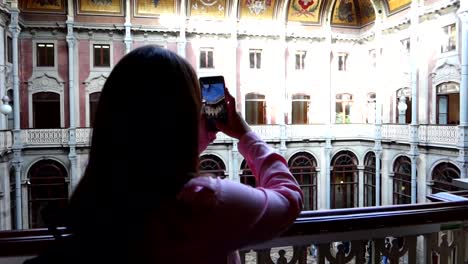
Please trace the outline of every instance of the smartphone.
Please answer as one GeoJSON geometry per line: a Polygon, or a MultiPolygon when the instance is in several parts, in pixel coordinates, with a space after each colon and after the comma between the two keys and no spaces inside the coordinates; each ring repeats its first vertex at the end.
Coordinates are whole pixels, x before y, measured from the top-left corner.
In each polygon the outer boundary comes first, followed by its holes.
{"type": "Polygon", "coordinates": [[[205,116],[208,123],[208,128],[211,130],[216,130],[215,122],[218,121],[225,122],[227,118],[227,113],[225,97],[225,82],[223,76],[211,76],[207,77],[203,77],[199,78],[200,85],[202,97],[203,109],[203,113],[205,116]]]}

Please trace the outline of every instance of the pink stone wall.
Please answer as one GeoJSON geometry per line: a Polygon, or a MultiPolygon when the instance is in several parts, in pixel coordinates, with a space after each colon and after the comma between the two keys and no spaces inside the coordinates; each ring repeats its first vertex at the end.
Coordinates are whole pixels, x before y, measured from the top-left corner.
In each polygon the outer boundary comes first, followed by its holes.
{"type": "Polygon", "coordinates": [[[28,86],[27,81],[31,78],[32,74],[32,64],[33,60],[32,56],[33,52],[32,47],[32,39],[19,39],[19,77],[20,103],[20,128],[29,128],[28,120],[28,86]]]}
{"type": "Polygon", "coordinates": [[[69,107],[69,90],[68,59],[68,43],[64,40],[57,40],[57,67],[59,76],[64,82],[64,95],[63,93],[64,99],[64,127],[70,127],[69,118],[70,114],[69,107]]]}
{"type": "Polygon", "coordinates": [[[113,44],[113,54],[114,66],[116,65],[125,54],[125,43],[120,41],[114,41],[113,44]]]}
{"type": "Polygon", "coordinates": [[[86,110],[85,112],[86,106],[86,93],[84,81],[88,78],[90,70],[90,47],[89,49],[90,41],[88,40],[80,40],[77,45],[78,49],[78,57],[79,71],[78,75],[79,85],[79,105],[80,117],[79,126],[83,128],[86,124],[86,110]]]}

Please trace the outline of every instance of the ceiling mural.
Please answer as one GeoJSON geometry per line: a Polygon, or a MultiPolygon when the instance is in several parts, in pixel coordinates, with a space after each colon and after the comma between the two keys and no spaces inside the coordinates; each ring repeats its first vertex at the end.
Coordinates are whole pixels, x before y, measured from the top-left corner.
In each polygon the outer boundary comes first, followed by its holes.
{"type": "MultiPolygon", "coordinates": [[[[328,7],[331,9],[331,24],[336,26],[359,27],[366,25],[375,21],[376,15],[371,0],[283,0],[288,2],[287,21],[292,22],[298,22],[306,24],[321,24],[322,20],[322,16],[326,15],[328,7]]],[[[124,6],[125,0],[79,0],[74,1],[77,14],[90,15],[111,15],[124,16],[124,6]]],[[[275,13],[278,5],[277,0],[240,0],[238,8],[239,19],[253,19],[272,20],[276,18],[275,13]]],[[[231,0],[189,0],[187,4],[187,14],[191,16],[200,16],[214,18],[226,18],[231,0]]],[[[175,14],[177,11],[177,4],[176,0],[133,0],[133,15],[136,17],[156,17],[166,14],[175,14]]],[[[49,13],[66,13],[66,0],[20,0],[20,6],[21,10],[26,12],[49,13]]],[[[397,12],[410,5],[411,0],[382,0],[387,10],[387,14],[392,14],[397,12]]],[[[282,6],[281,2],[278,6],[282,6]]]]}
{"type": "Polygon", "coordinates": [[[24,0],[26,1],[22,1],[20,6],[23,11],[32,12],[50,12],[65,13],[65,0],[24,0]]]}
{"type": "Polygon", "coordinates": [[[215,17],[220,18],[224,18],[226,13],[226,0],[193,0],[191,1],[190,2],[190,15],[193,16],[198,16],[196,15],[215,17]]]}
{"type": "Polygon", "coordinates": [[[240,9],[240,18],[247,18],[268,19],[273,19],[274,11],[276,3],[276,0],[241,0],[240,3],[241,4],[240,9]]]}
{"type": "Polygon", "coordinates": [[[78,14],[90,14],[97,15],[95,14],[104,15],[123,15],[123,5],[122,0],[78,0],[78,9],[77,7],[78,14]]]}
{"type": "Polygon", "coordinates": [[[357,26],[359,26],[358,19],[356,15],[356,9],[355,2],[352,0],[337,0],[333,8],[331,23],[333,25],[357,26]]]}
{"type": "Polygon", "coordinates": [[[370,23],[374,21],[376,17],[374,8],[370,0],[359,0],[359,9],[360,13],[361,25],[365,25],[370,23]]]}
{"type": "Polygon", "coordinates": [[[291,0],[289,5],[288,14],[288,21],[293,21],[309,23],[314,23],[318,24],[320,21],[320,13],[321,7],[324,1],[325,0],[291,0]]]}
{"type": "Polygon", "coordinates": [[[142,17],[149,16],[158,16],[162,14],[174,14],[175,12],[175,0],[135,0],[134,5],[134,15],[137,16],[144,16],[142,17]]]}
{"type": "Polygon", "coordinates": [[[390,15],[391,14],[407,6],[411,3],[411,0],[387,0],[388,6],[388,10],[390,15]]]}

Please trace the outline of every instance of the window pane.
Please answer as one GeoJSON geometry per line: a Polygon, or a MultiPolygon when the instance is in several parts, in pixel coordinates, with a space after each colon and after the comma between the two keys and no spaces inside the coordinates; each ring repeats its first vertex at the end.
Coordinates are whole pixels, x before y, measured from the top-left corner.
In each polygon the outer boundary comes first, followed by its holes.
{"type": "Polygon", "coordinates": [[[36,64],[39,67],[53,67],[54,65],[54,45],[50,43],[38,43],[36,46],[37,59],[36,64]]]}
{"type": "Polygon", "coordinates": [[[453,94],[449,94],[448,97],[448,124],[459,124],[460,120],[460,116],[459,118],[460,112],[460,104],[459,93],[455,93],[453,94]]]}
{"type": "Polygon", "coordinates": [[[94,45],[94,66],[99,67],[109,67],[110,65],[110,45],[106,45],[96,44],[98,45],[94,45]]]}
{"type": "Polygon", "coordinates": [[[110,51],[109,46],[103,46],[103,51],[102,53],[103,57],[102,62],[103,62],[102,66],[110,66],[110,51]]]}
{"type": "Polygon", "coordinates": [[[261,68],[261,52],[259,51],[257,51],[256,55],[257,59],[256,64],[256,68],[259,69],[261,68]]]}
{"type": "Polygon", "coordinates": [[[12,49],[13,51],[12,43],[12,38],[8,36],[7,39],[7,61],[11,63],[12,63],[12,49]]]}
{"type": "Polygon", "coordinates": [[[206,52],[204,51],[200,51],[200,59],[199,57],[200,68],[206,68],[207,64],[206,66],[206,52]]]}
{"type": "Polygon", "coordinates": [[[255,68],[255,53],[251,51],[249,55],[250,68],[255,68]]]}
{"type": "Polygon", "coordinates": [[[41,92],[33,94],[33,122],[34,128],[60,128],[60,95],[55,93],[49,92],[41,92]]]}
{"type": "Polygon", "coordinates": [[[293,101],[292,104],[292,123],[295,124],[307,124],[308,122],[307,123],[308,102],[304,101],[293,101]]]}
{"type": "Polygon", "coordinates": [[[208,61],[207,66],[208,68],[212,68],[214,67],[213,64],[213,51],[208,51],[207,53],[208,57],[208,61]]]}
{"type": "Polygon", "coordinates": [[[439,105],[439,114],[446,114],[447,112],[447,97],[445,96],[439,96],[439,103],[438,101],[439,105]]]}
{"type": "Polygon", "coordinates": [[[300,55],[298,54],[296,54],[295,64],[295,68],[296,70],[301,69],[300,60],[300,55]]]}

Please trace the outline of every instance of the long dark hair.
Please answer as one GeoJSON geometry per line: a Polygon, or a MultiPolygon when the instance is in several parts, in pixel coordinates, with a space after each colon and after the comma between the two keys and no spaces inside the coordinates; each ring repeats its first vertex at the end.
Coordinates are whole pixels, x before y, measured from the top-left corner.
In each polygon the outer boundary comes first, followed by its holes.
{"type": "Polygon", "coordinates": [[[175,200],[177,194],[198,168],[198,131],[201,103],[201,97],[197,77],[192,67],[187,61],[171,51],[150,45],[138,48],[125,55],[113,69],[102,90],[96,114],[92,137],[91,151],[85,173],[70,200],[71,224],[75,231],[85,233],[93,226],[122,229],[127,225],[140,225],[146,215],[175,200]]]}

